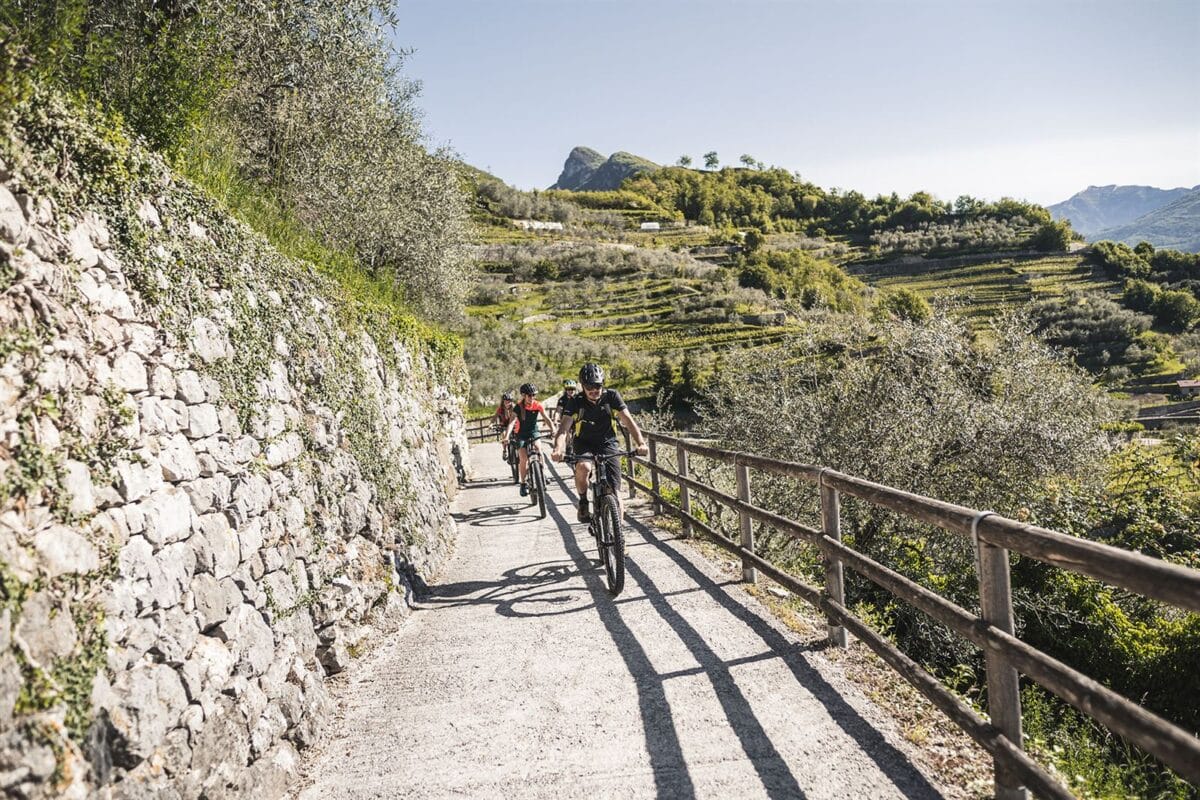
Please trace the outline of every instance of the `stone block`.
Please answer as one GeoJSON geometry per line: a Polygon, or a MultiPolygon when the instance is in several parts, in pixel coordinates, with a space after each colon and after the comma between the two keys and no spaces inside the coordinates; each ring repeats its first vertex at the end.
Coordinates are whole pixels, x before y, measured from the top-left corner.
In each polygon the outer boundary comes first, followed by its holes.
{"type": "Polygon", "coordinates": [[[240,557],[238,537],[231,528],[225,515],[218,512],[197,516],[191,543],[196,555],[196,563],[199,570],[210,574],[219,579],[229,577],[239,565],[240,557]]]}
{"type": "Polygon", "coordinates": [[[202,777],[202,785],[206,794],[211,797],[236,797],[241,795],[229,789],[237,784],[249,760],[250,745],[248,728],[232,699],[223,697],[214,706],[211,713],[206,714],[205,725],[193,743],[192,770],[202,777]]]}
{"type": "Polygon", "coordinates": [[[144,225],[153,229],[157,229],[162,227],[161,219],[158,210],[149,198],[144,197],[136,212],[138,219],[142,221],[144,225]]]}
{"type": "Polygon", "coordinates": [[[149,382],[149,391],[154,395],[166,399],[175,399],[177,391],[174,375],[169,368],[162,364],[157,364],[150,369],[149,382]]]}
{"type": "Polygon", "coordinates": [[[99,261],[98,252],[92,240],[92,227],[84,222],[72,228],[66,235],[66,241],[71,259],[84,269],[94,267],[99,261]]]}
{"type": "Polygon", "coordinates": [[[232,675],[237,658],[226,644],[217,638],[207,635],[200,635],[195,641],[190,655],[180,671],[184,686],[190,698],[194,701],[201,697],[204,692],[209,690],[222,691],[232,675]]]}
{"type": "Polygon", "coordinates": [[[178,400],[167,400],[151,395],[141,399],[139,406],[142,430],[148,435],[175,434],[182,430],[188,423],[187,407],[178,400]]]}
{"type": "Polygon", "coordinates": [[[243,595],[232,580],[228,578],[221,580],[208,573],[200,572],[193,577],[191,587],[197,623],[201,631],[206,632],[227,619],[231,610],[241,604],[243,595]]]}
{"type": "Polygon", "coordinates": [[[158,457],[164,479],[173,482],[189,480],[199,477],[200,467],[193,449],[187,438],[181,432],[167,439],[161,444],[158,457]]]}
{"type": "Polygon", "coordinates": [[[140,664],[120,674],[113,686],[113,693],[119,700],[115,706],[107,709],[110,723],[118,740],[117,749],[125,753],[130,766],[150,757],[169,731],[178,725],[182,713],[189,703],[179,675],[171,667],[161,664],[140,664]]]}
{"type": "Polygon", "coordinates": [[[95,547],[85,538],[68,527],[59,525],[39,532],[34,538],[34,548],[39,555],[40,567],[50,579],[66,574],[84,574],[99,569],[99,558],[95,547]]]}
{"type": "Polygon", "coordinates": [[[216,636],[227,643],[238,657],[237,674],[248,677],[256,677],[262,675],[269,667],[274,654],[274,634],[258,609],[248,604],[242,604],[231,612],[229,619],[214,628],[216,636]]]}
{"type": "Polygon", "coordinates": [[[197,623],[193,615],[176,606],[156,613],[153,618],[156,626],[156,637],[150,649],[159,655],[163,662],[173,666],[181,666],[191,654],[200,633],[197,623]]]}
{"type": "MultiPolygon", "coordinates": [[[[250,731],[251,749],[252,757],[259,758],[275,745],[286,731],[288,726],[287,721],[278,703],[268,702],[266,708],[255,718],[250,731]]],[[[257,767],[257,762],[251,765],[251,772],[257,767]]]]}
{"type": "Polygon", "coordinates": [[[176,399],[180,400],[189,405],[203,402],[207,399],[200,381],[200,376],[195,371],[185,370],[180,372],[175,376],[176,384],[176,399]]]}
{"type": "Polygon", "coordinates": [[[54,659],[68,656],[74,650],[78,636],[76,627],[65,601],[56,598],[47,591],[33,593],[22,605],[20,615],[12,634],[13,640],[35,665],[47,669],[51,667],[54,659]]]}
{"type": "Polygon", "coordinates": [[[23,244],[26,239],[27,222],[26,217],[13,194],[5,186],[0,186],[0,237],[11,244],[23,244]]]}
{"type": "Polygon", "coordinates": [[[265,456],[268,466],[276,468],[297,458],[303,451],[303,443],[298,433],[291,432],[268,443],[265,449],[265,456]]]}
{"type": "Polygon", "coordinates": [[[65,471],[63,482],[63,487],[70,496],[69,510],[74,514],[85,516],[90,514],[96,509],[96,505],[90,471],[87,465],[78,461],[69,459],[64,463],[65,471]]]}
{"type": "Polygon", "coordinates": [[[161,467],[156,458],[146,453],[141,458],[149,463],[145,465],[140,463],[125,461],[119,462],[116,468],[117,478],[116,485],[122,496],[127,502],[137,502],[164,486],[161,467]]]}
{"type": "Polygon", "coordinates": [[[189,438],[198,439],[212,436],[220,430],[220,424],[216,408],[212,404],[204,403],[190,406],[188,410],[188,423],[187,434],[189,438]]]}
{"type": "Polygon", "coordinates": [[[117,357],[112,364],[111,380],[120,388],[129,393],[138,393],[148,391],[148,377],[144,359],[135,352],[125,352],[117,357]]]}
{"type": "MultiPolygon", "coordinates": [[[[216,511],[222,511],[230,501],[232,484],[229,478],[224,474],[218,473],[210,478],[202,478],[182,484],[181,487],[186,491],[197,514],[205,514],[216,511]]],[[[201,471],[203,472],[203,461],[204,457],[200,457],[201,465],[201,471]]]]}
{"type": "Polygon", "coordinates": [[[145,517],[145,526],[143,534],[149,542],[157,547],[185,540],[191,535],[192,525],[192,505],[187,493],[176,486],[165,486],[152,493],[139,504],[145,517]]]}
{"type": "Polygon", "coordinates": [[[227,356],[229,345],[224,333],[214,321],[205,317],[197,317],[192,322],[190,332],[190,344],[193,351],[204,363],[210,364],[227,356]]]}

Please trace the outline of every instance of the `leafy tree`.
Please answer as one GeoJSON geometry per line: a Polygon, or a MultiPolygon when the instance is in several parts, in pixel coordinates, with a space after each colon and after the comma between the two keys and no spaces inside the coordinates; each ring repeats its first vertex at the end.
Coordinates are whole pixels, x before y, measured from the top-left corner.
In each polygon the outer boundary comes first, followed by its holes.
{"type": "Polygon", "coordinates": [[[925,321],[932,316],[932,308],[926,299],[914,290],[906,287],[901,287],[883,293],[875,308],[875,317],[882,319],[893,319],[917,322],[925,321]]]}
{"type": "Polygon", "coordinates": [[[747,168],[753,169],[758,162],[752,155],[746,154],[741,154],[739,161],[747,168]]]}
{"type": "Polygon", "coordinates": [[[710,170],[716,170],[719,165],[719,158],[716,151],[709,151],[703,155],[705,167],[710,170]]]}
{"type": "MultiPolygon", "coordinates": [[[[230,0],[66,0],[29,0],[0,8],[0,41],[29,55],[39,82],[101,104],[231,207],[270,207],[328,247],[352,255],[360,269],[391,282],[409,303],[435,317],[455,316],[472,278],[467,252],[467,210],[456,160],[447,152],[426,149],[415,103],[419,86],[402,74],[405,55],[386,44],[396,21],[391,5],[383,0],[281,0],[269,3],[241,3],[230,0]]],[[[10,58],[0,57],[0,83],[8,84],[10,58]]]]}
{"type": "Polygon", "coordinates": [[[954,212],[961,216],[972,218],[980,216],[983,212],[986,206],[985,202],[968,195],[961,195],[954,201],[954,212]]]}
{"type": "Polygon", "coordinates": [[[692,160],[691,155],[681,155],[677,161],[678,166],[682,168],[688,168],[692,165],[692,160]]]}
{"type": "Polygon", "coordinates": [[[677,417],[693,413],[695,404],[701,393],[701,387],[696,363],[690,353],[684,355],[681,367],[680,382],[675,394],[673,403],[677,417]]]}
{"type": "Polygon", "coordinates": [[[1079,365],[1098,374],[1115,366],[1124,366],[1136,370],[1147,368],[1155,361],[1156,354],[1145,349],[1139,337],[1150,330],[1151,317],[1125,309],[1101,294],[1074,294],[1038,303],[1031,307],[1035,333],[1049,344],[1067,349],[1079,365]]]}
{"type": "Polygon", "coordinates": [[[760,250],[766,242],[766,237],[762,232],[757,229],[751,229],[745,233],[743,240],[743,250],[747,253],[754,253],[760,250]]]}
{"type": "Polygon", "coordinates": [[[674,372],[671,364],[664,355],[658,361],[653,379],[652,388],[657,407],[661,409],[668,407],[671,402],[674,391],[674,372]]]}
{"type": "Polygon", "coordinates": [[[1158,323],[1171,330],[1180,331],[1188,330],[1200,320],[1200,303],[1190,292],[1179,290],[1164,290],[1159,292],[1153,303],[1152,310],[1158,323]]]}
{"type": "MultiPolygon", "coordinates": [[[[701,409],[705,428],[736,450],[753,440],[756,451],[785,460],[827,466],[899,488],[1013,515],[1029,504],[1036,489],[1064,476],[1092,476],[1107,444],[1096,423],[1113,415],[1106,397],[1092,385],[1092,379],[1029,335],[1027,320],[1005,316],[994,325],[989,346],[978,342],[964,322],[936,314],[924,323],[884,325],[874,341],[861,331],[831,354],[830,342],[812,335],[773,350],[730,354],[726,366],[713,377],[701,409]]],[[[843,532],[852,546],[963,601],[975,595],[972,547],[962,538],[903,521],[870,505],[850,502],[843,506],[843,532]]],[[[970,663],[977,657],[970,646],[941,636],[919,613],[897,608],[884,615],[893,622],[892,632],[906,649],[938,664],[970,663]]],[[[797,492],[793,481],[763,479],[755,488],[756,501],[796,519],[813,519],[817,511],[811,493],[797,492]]],[[[849,585],[847,601],[872,600],[884,608],[889,599],[863,582],[849,585]]],[[[785,545],[766,536],[765,548],[785,545]]]]}
{"type": "Polygon", "coordinates": [[[1032,238],[1030,243],[1036,249],[1043,252],[1061,252],[1067,250],[1073,238],[1073,232],[1068,221],[1063,220],[1043,223],[1032,238]]]}
{"type": "Polygon", "coordinates": [[[1087,255],[1087,260],[1096,265],[1115,277],[1140,278],[1146,278],[1150,276],[1151,270],[1149,262],[1140,255],[1123,243],[1102,240],[1093,244],[1087,255]]]}
{"type": "Polygon", "coordinates": [[[1159,287],[1147,281],[1132,279],[1126,281],[1123,290],[1122,301],[1125,306],[1135,311],[1151,313],[1160,292],[1159,287]]]}

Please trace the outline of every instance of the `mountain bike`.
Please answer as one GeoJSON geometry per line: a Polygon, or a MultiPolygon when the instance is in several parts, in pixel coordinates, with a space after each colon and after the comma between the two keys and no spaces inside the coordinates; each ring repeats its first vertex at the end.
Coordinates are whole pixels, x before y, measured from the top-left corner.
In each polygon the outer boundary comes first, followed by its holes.
{"type": "Polygon", "coordinates": [[[507,446],[506,459],[510,466],[513,485],[520,483],[519,472],[519,459],[518,448],[514,439],[511,438],[507,446]]]}
{"type": "Polygon", "coordinates": [[[542,457],[537,441],[542,437],[534,436],[527,446],[527,465],[526,484],[531,505],[535,504],[539,506],[540,518],[544,519],[547,515],[546,500],[545,496],[546,490],[546,484],[544,468],[542,457]]]}
{"type": "MultiPolygon", "coordinates": [[[[510,465],[512,480],[513,484],[519,484],[519,458],[516,444],[514,438],[510,438],[507,445],[501,444],[505,449],[503,456],[505,461],[510,465]]],[[[494,424],[493,428],[499,435],[503,428],[499,426],[494,424]]]]}
{"type": "Polygon", "coordinates": [[[625,553],[624,536],[621,526],[621,513],[615,487],[605,479],[605,463],[610,460],[634,455],[636,451],[630,450],[597,456],[587,455],[565,455],[562,462],[573,465],[581,461],[591,461],[595,464],[590,475],[588,488],[592,513],[589,531],[596,540],[601,561],[605,569],[607,587],[610,594],[616,596],[622,591],[625,577],[625,553]]]}

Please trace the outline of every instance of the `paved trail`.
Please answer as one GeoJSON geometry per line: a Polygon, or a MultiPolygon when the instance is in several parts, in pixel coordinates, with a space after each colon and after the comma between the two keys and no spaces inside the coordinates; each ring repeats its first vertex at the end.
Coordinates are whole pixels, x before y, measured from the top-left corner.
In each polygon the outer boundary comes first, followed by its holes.
{"type": "MultiPolygon", "coordinates": [[[[455,500],[459,540],[445,575],[400,631],[353,666],[347,679],[333,690],[339,711],[318,748],[306,757],[298,798],[360,798],[521,797],[544,798],[939,798],[943,795],[904,755],[910,745],[894,734],[880,713],[808,644],[774,622],[755,600],[722,578],[688,547],[635,519],[629,523],[626,590],[615,600],[608,595],[587,526],[574,523],[574,487],[551,474],[550,515],[540,521],[508,479],[496,443],[473,449],[475,479],[455,500]]],[[[644,519],[646,510],[630,507],[632,516],[644,519]]]]}

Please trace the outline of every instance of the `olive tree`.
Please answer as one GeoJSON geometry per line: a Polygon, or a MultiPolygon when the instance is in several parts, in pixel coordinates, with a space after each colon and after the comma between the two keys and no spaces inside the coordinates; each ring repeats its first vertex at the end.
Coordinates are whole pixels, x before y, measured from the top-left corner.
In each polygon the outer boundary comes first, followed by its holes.
{"type": "MultiPolygon", "coordinates": [[[[1087,374],[1032,336],[1027,319],[1007,316],[993,325],[986,345],[976,340],[965,323],[938,313],[927,321],[892,322],[838,344],[816,334],[776,349],[729,356],[710,382],[702,429],[718,436],[732,449],[755,452],[786,460],[825,466],[911,492],[1015,516],[1035,516],[1041,490],[1056,479],[1093,477],[1108,446],[1099,425],[1114,414],[1087,374]]],[[[972,545],[963,538],[918,524],[873,506],[847,499],[843,506],[843,529],[851,546],[968,606],[976,603],[972,545]]],[[[911,609],[892,607],[874,587],[861,581],[849,584],[849,602],[876,599],[878,608],[888,608],[892,630],[916,654],[933,658],[944,652],[969,663],[972,653],[911,609]]],[[[756,472],[754,500],[793,518],[818,525],[816,491],[756,472]]],[[[763,534],[768,550],[785,547],[782,557],[794,567],[816,576],[819,565],[813,553],[794,553],[787,540],[768,531],[763,534]]]]}

